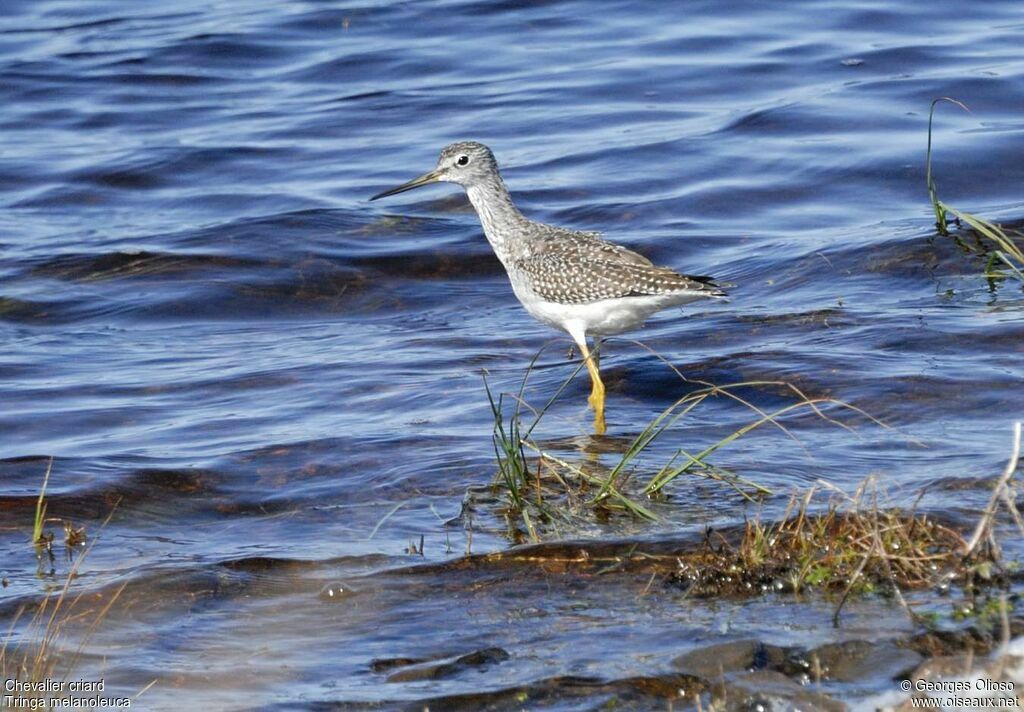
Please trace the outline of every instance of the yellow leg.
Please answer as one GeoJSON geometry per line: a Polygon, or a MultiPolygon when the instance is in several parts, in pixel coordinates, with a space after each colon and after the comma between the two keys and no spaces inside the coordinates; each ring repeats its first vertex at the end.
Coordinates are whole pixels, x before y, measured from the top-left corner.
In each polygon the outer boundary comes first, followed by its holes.
{"type": "Polygon", "coordinates": [[[578,342],[584,361],[592,380],[592,390],[588,400],[590,406],[594,411],[594,426],[596,434],[603,435],[606,431],[606,427],[604,411],[605,401],[605,387],[600,377],[597,355],[589,350],[584,339],[578,342]]]}

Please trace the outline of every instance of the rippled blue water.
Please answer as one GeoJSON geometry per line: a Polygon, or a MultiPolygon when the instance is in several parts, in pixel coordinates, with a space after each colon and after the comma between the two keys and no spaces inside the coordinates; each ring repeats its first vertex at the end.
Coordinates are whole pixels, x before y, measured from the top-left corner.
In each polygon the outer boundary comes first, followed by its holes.
{"type": "MultiPolygon", "coordinates": [[[[429,593],[395,569],[421,560],[405,551],[423,535],[426,561],[440,563],[466,551],[467,534],[442,523],[458,514],[468,489],[491,481],[495,470],[483,369],[498,390],[515,390],[533,354],[551,340],[526,395],[540,405],[572,371],[566,338],[533,323],[516,302],[466,200],[452,187],[436,187],[370,204],[369,195],[430,169],[442,145],[466,137],[490,144],[524,213],[565,226],[598,230],[664,264],[731,283],[730,302],[665,313],[636,335],[692,378],[714,381],[785,380],[863,408],[895,428],[888,431],[861,421],[853,434],[804,416],[790,422],[804,447],[767,428],[736,442],[717,462],[784,493],[823,478],[846,490],[875,473],[904,501],[928,485],[925,505],[948,513],[986,498],[984,490],[950,497],[958,482],[998,472],[1009,446],[1009,422],[1020,415],[1024,297],[1018,283],[985,281],[982,260],[935,236],[923,181],[928,103],[937,96],[958,97],[972,113],[941,105],[936,126],[936,171],[941,197],[960,207],[1010,223],[1023,219],[1024,29],[1019,3],[810,2],[766,3],[520,2],[93,2],[6,0],[0,7],[0,338],[0,500],[7,515],[0,546],[11,605],[38,597],[44,585],[26,541],[43,472],[51,455],[50,513],[97,529],[113,507],[115,514],[82,567],[81,587],[101,592],[128,581],[131,593],[88,650],[105,658],[111,685],[131,692],[158,678],[147,699],[169,709],[185,690],[198,707],[417,699],[535,681],[551,674],[633,675],[653,652],[676,651],[722,627],[722,612],[669,600],[640,611],[617,608],[626,590],[591,591],[586,614],[567,607],[564,583],[540,582],[532,609],[512,625],[501,587],[445,589],[443,569],[429,593]],[[437,648],[465,653],[483,640],[513,654],[488,677],[384,684],[369,661],[437,648]],[[317,596],[324,582],[368,576],[355,586],[376,591],[342,612],[317,596]],[[253,556],[302,562],[262,573],[253,556]]],[[[629,437],[686,390],[674,374],[646,351],[621,339],[606,350],[610,432],[629,437]]],[[[744,507],[721,493],[685,483],[657,525],[621,522],[565,534],[592,538],[680,536],[742,520],[744,507]]],[[[653,457],[706,446],[750,420],[736,404],[715,403],[681,424],[653,457]]],[[[542,438],[587,440],[586,384],[580,377],[543,421],[542,438]]],[[[499,518],[485,509],[478,516],[474,552],[508,547],[499,518]]],[[[758,613],[758,602],[740,606],[753,634],[779,628],[778,613],[758,613]]],[[[828,606],[783,636],[820,634],[828,606]]],[[[760,407],[778,406],[782,395],[769,389],[749,394],[760,407]]]]}

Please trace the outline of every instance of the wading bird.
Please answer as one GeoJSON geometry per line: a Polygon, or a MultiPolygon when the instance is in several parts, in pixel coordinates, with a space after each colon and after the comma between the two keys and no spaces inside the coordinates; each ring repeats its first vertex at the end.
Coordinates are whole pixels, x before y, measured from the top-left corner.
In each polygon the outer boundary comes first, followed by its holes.
{"type": "Polygon", "coordinates": [[[726,295],[709,277],[682,275],[669,268],[656,266],[642,255],[602,239],[598,233],[577,231],[535,222],[522,215],[513,202],[489,147],[471,141],[454,143],[442,150],[435,169],[413,180],[373,196],[371,201],[437,182],[450,182],[463,186],[480,219],[486,237],[507,272],[514,293],[530,315],[545,324],[568,332],[579,348],[593,383],[589,403],[595,413],[594,426],[598,434],[605,433],[605,388],[599,373],[598,352],[601,338],[639,328],[649,316],[661,310],[703,298],[722,297],[726,295]],[[587,336],[595,337],[595,349],[588,349],[587,336]]]}

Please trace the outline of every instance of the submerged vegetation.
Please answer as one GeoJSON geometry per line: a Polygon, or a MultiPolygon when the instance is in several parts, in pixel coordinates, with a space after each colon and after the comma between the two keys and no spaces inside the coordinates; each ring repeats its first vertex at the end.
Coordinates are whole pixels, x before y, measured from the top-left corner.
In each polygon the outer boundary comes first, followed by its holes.
{"type": "MultiPolygon", "coordinates": [[[[14,615],[0,649],[0,674],[7,680],[18,680],[24,683],[44,683],[49,680],[67,679],[76,668],[85,648],[123,591],[127,583],[123,584],[112,593],[106,601],[94,607],[95,595],[86,598],[85,592],[72,593],[72,585],[78,575],[78,569],[84,553],[70,569],[60,589],[47,595],[37,604],[21,607],[14,615]],[[73,624],[77,628],[84,624],[84,632],[78,632],[73,636],[77,642],[70,650],[65,645],[68,629],[73,624]],[[18,624],[29,610],[33,611],[25,627],[18,632],[18,624]]],[[[28,707],[26,695],[36,695],[31,692],[22,692],[14,697],[16,707],[28,707]]],[[[41,690],[37,695],[41,701],[47,696],[41,690]]]]}
{"type": "Polygon", "coordinates": [[[938,103],[945,101],[969,111],[966,105],[954,98],[942,97],[932,101],[929,113],[926,170],[926,183],[936,222],[936,228],[941,236],[950,236],[949,215],[953,216],[958,227],[965,224],[972,230],[975,241],[973,245],[957,240],[964,249],[987,258],[984,275],[991,280],[1013,277],[1024,283],[1024,251],[1022,235],[1005,230],[1002,226],[970,213],[955,208],[939,199],[932,171],[932,128],[935,109],[938,103]]]}
{"type": "Polygon", "coordinates": [[[47,516],[48,506],[46,499],[46,493],[53,466],[52,456],[48,462],[36,503],[31,541],[35,548],[37,556],[41,565],[46,562],[53,563],[54,559],[53,547],[55,536],[53,532],[46,530],[46,523],[59,523],[64,531],[64,543],[70,559],[74,548],[83,545],[87,539],[85,527],[76,527],[70,519],[47,516]]]}
{"type": "MultiPolygon", "coordinates": [[[[19,606],[12,616],[6,634],[0,644],[0,675],[7,680],[17,680],[23,683],[45,683],[49,681],[67,679],[75,670],[87,645],[127,585],[127,581],[107,596],[72,590],[78,578],[81,566],[98,539],[94,539],[86,546],[85,527],[76,527],[69,519],[47,516],[46,494],[53,466],[52,456],[47,465],[36,503],[32,524],[32,541],[41,567],[38,575],[45,580],[45,593],[39,601],[19,606]],[[62,582],[55,580],[52,565],[55,560],[53,551],[54,533],[46,530],[47,523],[60,523],[64,532],[69,565],[62,582]],[[73,645],[66,644],[68,638],[76,640],[73,645]],[[20,625],[25,616],[30,616],[24,625],[20,625]]],[[[10,697],[12,707],[37,709],[46,702],[48,694],[43,686],[39,692],[22,691],[10,697]]],[[[102,531],[113,515],[113,508],[99,527],[102,531]]],[[[0,704],[0,709],[7,709],[5,702],[0,704]]]]}
{"type": "MultiPolygon", "coordinates": [[[[1024,534],[1024,522],[1015,505],[1017,491],[1012,481],[1020,454],[1021,428],[1017,423],[1012,456],[971,536],[927,513],[892,505],[871,477],[850,495],[821,480],[809,490],[792,495],[781,518],[765,521],[759,513],[739,527],[705,533],[704,540],[673,549],[670,553],[636,550],[587,564],[608,567],[638,566],[697,597],[728,596],[815,590],[836,594],[835,623],[849,595],[875,593],[896,599],[917,622],[926,621],[909,607],[900,591],[930,588],[939,591],[956,585],[971,599],[959,611],[980,612],[995,610],[1005,619],[1010,607],[1004,594],[1014,566],[1005,563],[995,535],[997,516],[1005,512],[1024,534]]],[[[617,515],[648,521],[658,520],[657,506],[671,503],[666,488],[681,475],[693,476],[716,483],[742,501],[758,503],[773,495],[768,489],[712,463],[710,456],[760,426],[769,424],[796,441],[783,419],[786,415],[803,409],[837,427],[851,428],[835,418],[842,412],[887,427],[857,407],[829,397],[811,397],[790,383],[759,380],[720,386],[683,379],[692,388],[627,441],[616,442],[579,464],[547,452],[532,436],[539,423],[581,368],[577,367],[542,409],[534,410],[524,401],[525,385],[541,353],[537,353],[515,395],[497,397],[486,387],[494,419],[493,440],[499,469],[493,486],[504,495],[503,512],[513,540],[537,544],[572,537],[585,522],[617,515]],[[748,423],[697,453],[678,446],[668,462],[654,468],[638,460],[656,439],[671,437],[671,427],[711,398],[728,398],[754,414],[748,423]],[[787,393],[792,401],[767,413],[743,396],[744,390],[759,387],[787,393]],[[599,454],[614,454],[614,465],[602,465],[599,454]],[[526,414],[533,415],[528,427],[521,424],[526,414]]]]}
{"type": "MultiPolygon", "coordinates": [[[[81,565],[97,541],[95,538],[73,561],[60,585],[48,585],[46,594],[38,602],[22,604],[15,612],[0,646],[0,674],[5,679],[40,685],[39,691],[23,690],[8,696],[12,708],[40,708],[52,694],[52,688],[47,691],[46,684],[51,681],[68,679],[76,670],[87,646],[127,586],[126,581],[108,594],[87,593],[83,590],[73,590],[81,565]],[[26,616],[30,616],[24,625],[19,625],[26,616]]],[[[78,543],[85,536],[64,519],[65,527],[70,529],[68,547],[78,543]]],[[[35,541],[50,557],[53,533],[35,541]]],[[[38,513],[34,525],[41,525],[38,513]]],[[[104,520],[102,527],[109,522],[111,514],[104,520]]],[[[39,499],[42,503],[45,484],[39,499]]],[[[6,709],[5,704],[0,704],[0,709],[6,709]]]]}
{"type": "Polygon", "coordinates": [[[720,484],[750,503],[772,494],[770,489],[710,462],[712,455],[762,426],[771,425],[796,443],[800,443],[783,421],[785,417],[803,410],[838,428],[852,429],[835,417],[840,413],[856,416],[885,428],[884,424],[855,406],[830,397],[808,395],[790,382],[771,380],[747,381],[720,385],[688,379],[658,354],[654,354],[690,389],[648,423],[621,450],[615,463],[608,468],[595,459],[577,465],[546,451],[532,436],[539,423],[583,367],[578,365],[541,409],[533,409],[524,399],[525,388],[542,350],[531,362],[515,396],[494,395],[485,379],[485,386],[494,419],[493,440],[498,466],[497,482],[508,497],[506,513],[513,527],[516,519],[520,520],[531,542],[541,541],[538,524],[570,523],[573,516],[625,514],[655,522],[659,516],[647,505],[667,499],[670,485],[684,475],[720,484]],[[640,460],[656,441],[665,439],[674,427],[704,404],[715,399],[724,399],[740,405],[751,414],[750,420],[729,434],[693,453],[686,447],[676,446],[671,457],[651,472],[640,460]],[[744,394],[755,389],[768,389],[790,402],[769,411],[757,406],[744,394]],[[524,410],[533,416],[529,426],[523,427],[524,410]],[[511,413],[505,411],[508,400],[512,401],[511,413]]]}

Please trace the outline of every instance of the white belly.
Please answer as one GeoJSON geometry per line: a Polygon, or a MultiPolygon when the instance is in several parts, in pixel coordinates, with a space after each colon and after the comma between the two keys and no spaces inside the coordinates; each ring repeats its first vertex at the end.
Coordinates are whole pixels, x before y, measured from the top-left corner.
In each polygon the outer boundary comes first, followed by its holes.
{"type": "Polygon", "coordinates": [[[618,334],[641,327],[649,316],[668,307],[679,305],[699,299],[703,295],[683,292],[674,294],[651,296],[639,296],[605,299],[583,304],[564,304],[543,300],[525,285],[512,280],[513,291],[528,313],[539,321],[552,327],[572,333],[579,330],[588,335],[607,336],[618,334]]]}

